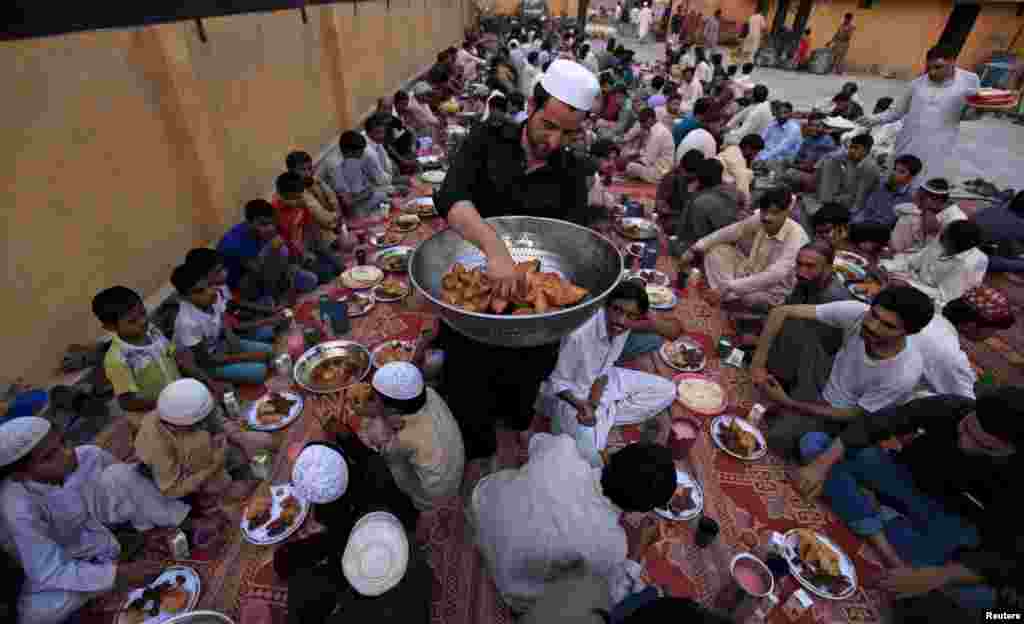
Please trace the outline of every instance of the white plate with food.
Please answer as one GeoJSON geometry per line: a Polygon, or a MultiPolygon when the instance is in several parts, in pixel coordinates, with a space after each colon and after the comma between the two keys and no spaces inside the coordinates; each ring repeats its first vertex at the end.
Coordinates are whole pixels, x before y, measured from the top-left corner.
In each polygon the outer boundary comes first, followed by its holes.
{"type": "Polygon", "coordinates": [[[406,233],[396,230],[389,230],[380,234],[374,234],[369,237],[369,242],[374,246],[378,248],[386,248],[393,247],[402,243],[406,237],[406,233]]]}
{"type": "Polygon", "coordinates": [[[686,408],[696,413],[707,416],[717,416],[725,410],[727,403],[725,391],[721,385],[704,376],[691,373],[682,373],[675,376],[673,380],[677,385],[677,398],[686,408]]]}
{"type": "Polygon", "coordinates": [[[858,266],[862,269],[867,269],[870,265],[868,259],[856,253],[843,250],[836,252],[835,257],[836,260],[851,264],[858,266]]]}
{"type": "Polygon", "coordinates": [[[789,553],[785,557],[796,580],[807,590],[822,598],[833,600],[842,600],[854,595],[858,585],[856,568],[849,556],[833,541],[820,533],[806,529],[793,529],[784,534],[785,542],[789,553]]]}
{"type": "Polygon", "coordinates": [[[245,416],[248,426],[252,429],[262,431],[275,431],[286,427],[296,420],[301,414],[303,407],[303,401],[300,395],[289,392],[271,392],[252,402],[247,408],[245,416]]]}
{"type": "Polygon", "coordinates": [[[767,443],[761,431],[755,426],[744,419],[737,416],[718,416],[713,420],[709,429],[710,434],[715,444],[728,454],[738,459],[746,461],[753,461],[759,459],[767,453],[767,443]]]}
{"type": "Polygon", "coordinates": [[[675,307],[678,302],[678,298],[672,289],[665,286],[648,283],[645,288],[647,294],[650,307],[656,310],[669,310],[675,307]]]}
{"type": "Polygon", "coordinates": [[[410,292],[409,286],[400,280],[392,277],[386,279],[372,290],[375,300],[385,303],[391,303],[399,301],[406,297],[410,292]]]}
{"type": "Polygon", "coordinates": [[[352,294],[345,300],[347,305],[348,313],[348,317],[351,318],[362,316],[370,312],[375,306],[375,300],[372,294],[366,293],[357,293],[352,294]]]}
{"type": "Polygon", "coordinates": [[[368,289],[373,287],[380,283],[384,277],[384,273],[380,268],[370,265],[363,265],[352,267],[341,274],[341,281],[346,287],[358,290],[368,289]]]}
{"type": "Polygon", "coordinates": [[[198,574],[193,568],[185,566],[171,566],[166,569],[148,586],[135,589],[130,592],[116,619],[117,624],[159,624],[175,616],[193,610],[197,604],[201,593],[201,580],[198,574]]]}
{"type": "Polygon", "coordinates": [[[617,226],[621,234],[627,238],[635,240],[645,240],[657,237],[658,233],[658,227],[653,221],[637,217],[624,217],[617,222],[617,226]]]}
{"type": "Polygon", "coordinates": [[[392,229],[407,233],[412,231],[419,227],[421,220],[416,214],[407,214],[403,213],[396,216],[392,224],[391,230],[392,229]]]}
{"type": "Polygon", "coordinates": [[[676,490],[666,509],[654,508],[655,513],[666,519],[676,521],[687,521],[699,515],[703,508],[703,492],[699,484],[685,471],[677,468],[677,483],[676,490]]]}
{"type": "Polygon", "coordinates": [[[419,197],[406,203],[402,208],[402,213],[417,215],[421,217],[428,217],[436,215],[436,211],[433,198],[431,197],[419,197]]]}
{"type": "Polygon", "coordinates": [[[416,342],[409,340],[388,340],[373,348],[371,362],[374,367],[379,368],[391,362],[411,362],[415,353],[416,342]]]}
{"type": "Polygon", "coordinates": [[[660,357],[670,367],[683,373],[694,373],[702,371],[706,364],[706,358],[703,348],[695,341],[686,337],[682,337],[674,341],[663,343],[659,350],[660,357]]]}
{"type": "Polygon", "coordinates": [[[375,265],[385,272],[402,273],[407,272],[408,266],[408,261],[413,249],[407,246],[395,246],[376,253],[371,260],[375,265]]]}
{"type": "Polygon", "coordinates": [[[275,544],[285,540],[299,529],[305,520],[309,509],[308,503],[295,493],[294,489],[289,483],[270,486],[271,496],[254,496],[248,503],[243,512],[240,526],[245,540],[253,544],[260,545],[275,544]]]}
{"type": "Polygon", "coordinates": [[[435,170],[431,171],[427,171],[420,174],[420,179],[425,182],[431,184],[442,184],[446,176],[446,172],[442,170],[435,170]]]}

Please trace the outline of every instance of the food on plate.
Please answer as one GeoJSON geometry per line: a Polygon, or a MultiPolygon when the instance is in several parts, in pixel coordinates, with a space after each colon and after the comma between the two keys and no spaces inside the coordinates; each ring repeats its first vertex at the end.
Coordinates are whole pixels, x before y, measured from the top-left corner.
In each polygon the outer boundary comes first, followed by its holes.
{"type": "Polygon", "coordinates": [[[289,519],[283,515],[278,518],[266,526],[267,536],[271,538],[275,537],[285,532],[291,525],[294,519],[294,518],[289,519]]]}
{"type": "Polygon", "coordinates": [[[346,393],[346,397],[350,403],[354,404],[361,407],[369,403],[373,395],[372,385],[362,382],[353,385],[348,388],[346,393]]]}
{"type": "Polygon", "coordinates": [[[281,518],[283,518],[290,522],[294,520],[299,514],[301,510],[301,504],[297,498],[293,495],[288,495],[281,503],[281,518]]]}
{"type": "Polygon", "coordinates": [[[649,303],[654,306],[667,306],[673,303],[673,295],[671,291],[663,287],[657,286],[651,287],[650,285],[646,290],[647,292],[649,303]]]}
{"type": "Polygon", "coordinates": [[[403,362],[410,362],[414,355],[414,345],[397,340],[385,342],[379,349],[375,351],[374,358],[375,363],[378,368],[383,366],[389,363],[398,361],[403,362]]]}
{"type": "Polygon", "coordinates": [[[405,238],[405,234],[397,230],[388,230],[378,238],[377,245],[396,245],[402,242],[405,238]]]}
{"type": "Polygon", "coordinates": [[[414,229],[419,224],[419,220],[416,215],[406,214],[400,214],[395,220],[395,227],[402,230],[407,230],[414,229]]]}
{"type": "Polygon", "coordinates": [[[261,404],[257,410],[257,420],[262,424],[273,424],[279,422],[289,414],[291,408],[297,401],[289,399],[278,393],[275,392],[270,394],[266,401],[261,404]]]}
{"type": "Polygon", "coordinates": [[[336,387],[347,384],[359,374],[365,365],[359,354],[347,354],[327,359],[317,365],[310,375],[310,380],[313,385],[323,387],[336,387]]]}
{"type": "Polygon", "coordinates": [[[381,258],[378,262],[381,269],[390,272],[404,272],[407,268],[408,257],[406,254],[392,253],[381,258]]]}
{"type": "Polygon", "coordinates": [[[742,428],[738,418],[731,418],[727,424],[723,422],[719,429],[719,438],[723,445],[731,451],[743,457],[750,457],[762,449],[760,443],[754,434],[742,428]]]}
{"type": "Polygon", "coordinates": [[[691,408],[702,411],[712,411],[721,407],[724,399],[721,387],[711,382],[700,379],[684,379],[679,383],[678,394],[681,400],[691,408]]]}
{"type": "Polygon", "coordinates": [[[460,263],[456,263],[442,279],[442,299],[447,303],[471,312],[484,312],[498,314],[510,313],[515,315],[541,313],[576,304],[590,292],[573,284],[555,273],[541,272],[539,259],[516,264],[516,270],[526,275],[527,293],[516,293],[511,300],[501,299],[494,295],[489,279],[482,268],[467,269],[460,263]]]}
{"type": "Polygon", "coordinates": [[[689,344],[685,342],[671,344],[667,350],[671,363],[677,367],[694,369],[699,368],[705,358],[703,350],[698,346],[689,344]]]}
{"type": "Polygon", "coordinates": [[[160,607],[162,611],[172,614],[177,613],[186,608],[192,595],[183,586],[175,586],[161,593],[160,607]]]}
{"type": "Polygon", "coordinates": [[[859,273],[848,265],[836,262],[834,265],[834,270],[842,275],[846,281],[851,282],[860,280],[864,277],[863,273],[859,273]]]}
{"type": "Polygon", "coordinates": [[[796,529],[799,557],[805,569],[802,575],[813,584],[832,594],[842,594],[851,584],[851,580],[842,574],[839,554],[831,547],[818,538],[812,531],[804,529],[796,529]]]}
{"type": "Polygon", "coordinates": [[[254,528],[264,525],[270,520],[273,500],[268,497],[256,497],[251,500],[245,512],[246,519],[250,528],[254,528]]]}
{"type": "Polygon", "coordinates": [[[674,513],[680,515],[696,508],[697,504],[692,495],[694,487],[679,485],[669,503],[669,509],[674,513]]]}
{"type": "Polygon", "coordinates": [[[347,303],[349,316],[356,316],[367,311],[374,301],[368,297],[361,294],[356,294],[351,297],[347,303]]]}
{"type": "Polygon", "coordinates": [[[140,624],[149,618],[159,616],[161,612],[171,615],[182,611],[187,608],[193,594],[186,587],[187,578],[183,575],[178,575],[172,580],[166,580],[160,583],[143,588],[141,594],[135,599],[130,601],[118,618],[119,624],[140,624]]]}
{"type": "Polygon", "coordinates": [[[389,278],[384,280],[378,288],[380,294],[387,298],[405,296],[408,292],[408,287],[401,281],[395,278],[389,278]]]}
{"type": "Polygon", "coordinates": [[[883,289],[881,283],[873,279],[868,279],[852,286],[857,295],[867,298],[872,299],[883,289]]]}
{"type": "Polygon", "coordinates": [[[351,286],[366,288],[371,286],[383,278],[383,273],[379,268],[372,266],[357,266],[346,271],[343,275],[343,280],[349,282],[351,286]]]}
{"type": "Polygon", "coordinates": [[[623,223],[621,227],[623,232],[627,237],[636,238],[646,236],[650,234],[650,231],[648,227],[634,223],[623,223]]]}

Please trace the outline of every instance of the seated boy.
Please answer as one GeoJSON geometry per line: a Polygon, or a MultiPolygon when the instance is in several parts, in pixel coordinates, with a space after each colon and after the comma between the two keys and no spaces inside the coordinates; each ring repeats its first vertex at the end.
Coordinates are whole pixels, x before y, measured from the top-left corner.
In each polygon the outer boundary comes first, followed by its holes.
{"type": "Polygon", "coordinates": [[[385,186],[384,175],[374,159],[366,157],[367,139],[355,131],[345,131],[338,140],[342,158],[333,176],[334,190],[349,208],[351,216],[355,218],[363,218],[369,216],[379,209],[380,204],[388,201],[388,195],[376,187],[385,186]]]}
{"type": "Polygon", "coordinates": [[[851,223],[877,223],[887,226],[891,231],[897,220],[895,209],[896,205],[912,201],[912,184],[915,177],[921,170],[923,165],[920,159],[911,154],[903,154],[894,160],[893,170],[888,179],[880,182],[864,199],[864,206],[854,207],[851,211],[851,223]]]}
{"type": "MultiPolygon", "coordinates": [[[[149,323],[142,299],[137,293],[123,286],[115,286],[99,292],[92,300],[92,310],[104,329],[114,334],[111,344],[104,358],[104,371],[112,385],[119,404],[134,425],[138,426],[143,414],[155,409],[160,392],[169,384],[180,378],[175,346],[161,332],[156,326],[149,323]]],[[[219,391],[219,383],[214,386],[219,391]]]]}
{"type": "Polygon", "coordinates": [[[835,247],[841,247],[847,243],[849,235],[849,210],[837,203],[827,203],[819,208],[817,212],[810,216],[810,224],[813,235],[816,240],[825,240],[835,247]]]}
{"type": "Polygon", "coordinates": [[[1021,447],[1024,442],[1024,391],[1019,387],[1002,387],[976,400],[950,395],[922,398],[869,415],[830,434],[815,432],[804,435],[800,444],[803,459],[809,463],[795,474],[796,487],[809,500],[823,494],[837,515],[856,533],[875,546],[887,571],[879,587],[905,599],[895,604],[899,622],[963,622],[988,620],[984,612],[1019,612],[1022,587],[1021,546],[1024,542],[1017,510],[1021,447]],[[916,437],[896,455],[876,445],[883,439],[917,433],[916,437]]]}
{"type": "Polygon", "coordinates": [[[613,366],[620,355],[632,330],[657,333],[666,339],[673,340],[680,335],[681,329],[677,321],[654,319],[649,316],[646,291],[637,283],[628,281],[620,284],[610,296],[607,305],[599,310],[589,321],[562,340],[556,368],[541,389],[538,408],[552,419],[552,433],[572,435],[583,458],[595,466],[602,466],[600,453],[605,448],[612,426],[639,423],[655,418],[655,441],[665,443],[670,422],[667,410],[675,398],[675,388],[669,380],[650,374],[613,366]]]}
{"type": "Polygon", "coordinates": [[[286,158],[287,170],[302,176],[306,191],[305,195],[306,205],[314,221],[319,228],[320,239],[330,247],[335,246],[340,226],[340,214],[336,195],[325,182],[315,175],[312,158],[308,153],[301,151],[292,151],[286,158]]]}
{"type": "Polygon", "coordinates": [[[838,302],[817,306],[803,305],[775,307],[770,313],[751,364],[752,382],[779,410],[778,417],[771,423],[766,435],[769,446],[784,457],[794,457],[801,436],[812,431],[837,433],[850,422],[889,406],[902,404],[910,399],[923,371],[922,356],[908,337],[920,332],[932,319],[935,305],[922,293],[906,285],[883,289],[870,305],[853,301],[838,302]],[[815,320],[840,329],[844,332],[844,343],[833,359],[812,335],[806,334],[786,345],[774,345],[788,319],[815,320]]]}
{"type": "Polygon", "coordinates": [[[179,364],[183,374],[208,384],[214,379],[243,384],[260,384],[266,379],[268,371],[267,363],[273,356],[273,348],[266,343],[238,339],[234,332],[222,324],[226,304],[206,279],[207,271],[202,267],[184,264],[173,270],[171,281],[181,297],[180,308],[175,321],[174,339],[179,355],[179,364]]]}
{"type": "Polygon", "coordinates": [[[311,271],[317,275],[319,283],[327,283],[336,278],[343,270],[340,260],[323,238],[321,228],[313,222],[307,199],[305,184],[301,175],[287,171],[278,177],[276,183],[277,194],[273,203],[279,232],[288,248],[290,257],[302,267],[311,271]]]}
{"type": "Polygon", "coordinates": [[[221,254],[215,250],[207,248],[195,248],[186,255],[185,263],[205,269],[207,282],[217,291],[224,302],[226,311],[237,319],[232,328],[237,333],[258,341],[273,344],[275,333],[275,328],[283,322],[281,314],[282,307],[272,307],[234,298],[230,288],[226,285],[227,274],[221,254]]]}
{"type": "Polygon", "coordinates": [[[275,307],[290,301],[293,287],[297,292],[308,292],[316,288],[318,279],[315,273],[299,268],[298,263],[290,263],[288,250],[276,226],[274,208],[268,201],[258,199],[249,201],[245,207],[245,221],[234,226],[226,233],[217,246],[227,270],[226,285],[232,289],[237,289],[242,300],[270,307],[275,307]]]}
{"type": "Polygon", "coordinates": [[[800,225],[790,217],[794,196],[784,188],[767,191],[759,200],[759,210],[748,218],[720,229],[697,241],[682,257],[683,264],[688,265],[698,256],[702,256],[709,286],[704,295],[714,306],[722,302],[737,304],[741,307],[765,312],[772,307],[782,304],[795,285],[795,262],[800,249],[809,242],[808,236],[800,225]],[[736,246],[740,241],[753,239],[749,258],[736,246]]]}
{"type": "Polygon", "coordinates": [[[146,415],[134,441],[136,454],[145,466],[163,496],[179,499],[192,496],[199,510],[216,515],[225,499],[241,499],[252,493],[260,481],[251,479],[233,481],[228,469],[247,471],[248,453],[273,448],[273,437],[267,432],[244,432],[238,423],[224,420],[220,413],[220,408],[205,386],[193,379],[181,379],[169,385],[161,392],[156,410],[146,415]]]}

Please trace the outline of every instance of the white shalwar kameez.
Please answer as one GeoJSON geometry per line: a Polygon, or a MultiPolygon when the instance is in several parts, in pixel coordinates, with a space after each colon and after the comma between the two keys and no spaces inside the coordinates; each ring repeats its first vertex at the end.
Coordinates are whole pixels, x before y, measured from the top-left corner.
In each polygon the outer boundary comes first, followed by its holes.
{"type": "Polygon", "coordinates": [[[644,422],[671,406],[676,394],[675,386],[670,380],[651,374],[613,366],[621,355],[630,331],[611,338],[607,329],[606,310],[602,308],[582,326],[562,339],[558,361],[552,374],[541,388],[538,408],[551,418],[553,432],[572,436],[582,457],[593,466],[602,466],[602,460],[599,454],[606,446],[611,429],[615,426],[644,422]],[[593,383],[602,375],[608,375],[608,382],[595,413],[597,421],[596,426],[584,426],[579,423],[576,408],[556,395],[568,389],[577,399],[587,400],[593,383]]]}
{"type": "Polygon", "coordinates": [[[956,148],[961,118],[966,106],[966,98],[977,94],[981,82],[976,74],[957,68],[952,78],[941,84],[934,84],[926,73],[913,80],[905,94],[892,105],[890,109],[868,119],[871,125],[887,124],[902,118],[903,125],[895,141],[894,155],[913,154],[921,160],[924,167],[917,179],[924,180],[945,175],[945,164],[956,148]]]}
{"type": "Polygon", "coordinates": [[[78,467],[61,486],[7,479],[0,486],[0,533],[4,548],[19,560],[27,577],[19,601],[19,623],[24,624],[56,624],[65,620],[94,597],[111,590],[114,585],[120,544],[107,526],[131,522],[138,531],[181,525],[190,510],[188,505],[160,494],[153,482],[138,471],[138,464],[119,463],[111,454],[95,446],[80,446],[74,449],[78,459],[78,467]]]}
{"type": "Polygon", "coordinates": [[[637,38],[643,40],[648,36],[653,19],[653,12],[650,8],[645,6],[644,8],[639,11],[637,26],[638,27],[637,38]]]}

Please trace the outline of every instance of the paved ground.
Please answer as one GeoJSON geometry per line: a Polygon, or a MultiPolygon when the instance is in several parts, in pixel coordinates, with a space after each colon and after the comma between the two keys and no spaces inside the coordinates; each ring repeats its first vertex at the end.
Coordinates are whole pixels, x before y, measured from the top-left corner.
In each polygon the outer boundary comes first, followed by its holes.
{"type": "MultiPolygon", "coordinates": [[[[962,123],[959,143],[954,155],[947,163],[946,175],[955,182],[983,177],[993,182],[1000,188],[1011,187],[1019,189],[1024,188],[1024,179],[1021,174],[1024,169],[1024,126],[1014,124],[1009,119],[986,115],[981,120],[962,123]]],[[[835,94],[845,81],[854,81],[859,85],[861,98],[869,109],[882,96],[898,97],[904,92],[907,82],[868,75],[824,76],[766,68],[755,70],[755,79],[769,87],[772,96],[791,101],[796,108],[807,107],[824,98],[835,94]]],[[[635,50],[639,61],[650,61],[664,59],[664,44],[637,44],[628,40],[625,44],[635,50]]]]}

